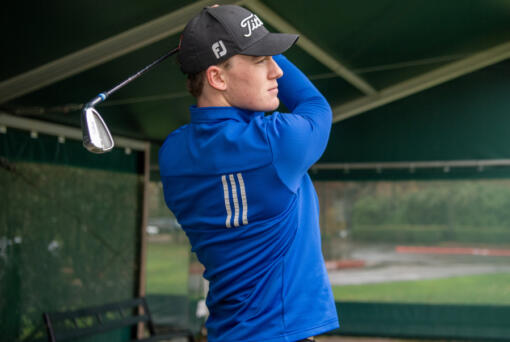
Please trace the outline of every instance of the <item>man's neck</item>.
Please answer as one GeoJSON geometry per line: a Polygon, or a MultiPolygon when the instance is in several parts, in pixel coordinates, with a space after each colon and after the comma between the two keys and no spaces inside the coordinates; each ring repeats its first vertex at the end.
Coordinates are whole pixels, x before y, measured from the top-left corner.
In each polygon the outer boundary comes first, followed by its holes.
{"type": "Polygon", "coordinates": [[[197,107],[230,107],[231,105],[220,93],[216,92],[209,92],[204,89],[204,91],[197,99],[197,107]]]}

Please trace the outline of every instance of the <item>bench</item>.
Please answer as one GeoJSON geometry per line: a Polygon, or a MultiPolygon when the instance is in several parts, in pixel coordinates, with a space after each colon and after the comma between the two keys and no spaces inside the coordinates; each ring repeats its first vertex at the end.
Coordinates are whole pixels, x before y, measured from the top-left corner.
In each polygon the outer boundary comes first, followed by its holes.
{"type": "Polygon", "coordinates": [[[43,313],[43,318],[45,323],[48,336],[48,341],[53,342],[73,341],[79,338],[91,336],[119,329],[131,327],[131,341],[140,341],[149,342],[166,340],[171,341],[179,337],[186,337],[188,342],[194,342],[193,334],[188,330],[167,328],[165,334],[156,334],[155,326],[145,298],[141,297],[124,301],[70,311],[50,312],[43,313]],[[139,323],[143,323],[144,329],[144,337],[137,338],[136,328],[139,323]]]}

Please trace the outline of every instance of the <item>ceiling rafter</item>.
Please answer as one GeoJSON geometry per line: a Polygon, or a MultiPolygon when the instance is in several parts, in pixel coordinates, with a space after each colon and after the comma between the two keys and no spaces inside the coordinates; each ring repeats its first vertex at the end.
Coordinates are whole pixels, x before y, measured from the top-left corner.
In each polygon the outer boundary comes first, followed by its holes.
{"type": "MultiPolygon", "coordinates": [[[[81,141],[83,139],[82,134],[82,129],[71,127],[67,125],[52,123],[44,121],[13,116],[0,110],[0,126],[6,127],[6,129],[13,128],[32,131],[38,133],[48,134],[81,141]]],[[[121,147],[128,148],[140,151],[144,151],[148,146],[148,142],[124,137],[114,135],[114,138],[116,147],[121,147]]]]}
{"type": "Polygon", "coordinates": [[[300,32],[281,17],[275,12],[258,0],[246,0],[243,4],[259,15],[268,23],[280,32],[295,33],[301,35],[296,44],[299,46],[309,54],[315,58],[324,65],[364,93],[368,95],[373,95],[378,92],[366,81],[343,65],[342,63],[333,57],[300,32]]]}
{"type": "Polygon", "coordinates": [[[178,33],[182,31],[187,22],[204,7],[217,3],[222,4],[239,3],[243,1],[235,0],[201,0],[184,7],[158,18],[101,41],[75,52],[1,82],[0,83],[0,104],[29,93],[109,61],[178,33]]]}
{"type": "Polygon", "coordinates": [[[500,62],[510,58],[510,41],[503,43],[470,56],[458,61],[453,62],[424,74],[399,83],[381,90],[378,94],[367,96],[338,106],[333,109],[333,123],[338,122],[363,113],[381,106],[409,96],[462,76],[472,72],[500,62]]]}

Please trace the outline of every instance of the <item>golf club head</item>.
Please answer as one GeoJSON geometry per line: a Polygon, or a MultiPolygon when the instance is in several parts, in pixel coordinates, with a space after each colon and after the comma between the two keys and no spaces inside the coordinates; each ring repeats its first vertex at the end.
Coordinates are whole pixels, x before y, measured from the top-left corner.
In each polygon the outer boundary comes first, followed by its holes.
{"type": "Polygon", "coordinates": [[[112,150],[114,146],[114,142],[109,130],[99,113],[94,107],[86,106],[82,109],[81,122],[82,120],[83,143],[84,147],[91,152],[96,153],[104,153],[112,150]]]}

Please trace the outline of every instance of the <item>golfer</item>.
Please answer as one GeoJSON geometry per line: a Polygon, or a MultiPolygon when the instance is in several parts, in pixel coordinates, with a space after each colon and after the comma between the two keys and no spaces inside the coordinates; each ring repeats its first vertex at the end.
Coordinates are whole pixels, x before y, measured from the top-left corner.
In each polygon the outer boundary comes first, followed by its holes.
{"type": "Polygon", "coordinates": [[[319,159],[327,144],[332,118],[331,110],[326,100],[305,76],[281,54],[296,42],[298,35],[270,33],[256,15],[239,6],[226,5],[206,8],[189,22],[182,35],[178,58],[182,71],[188,75],[188,87],[198,103],[190,108],[191,122],[170,134],[159,151],[160,170],[166,202],[184,229],[199,260],[205,267],[204,277],[210,282],[206,301],[210,314],[206,323],[209,342],[281,342],[313,340],[313,336],[338,327],[337,313],[321,250],[318,199],[307,170],[319,159]],[[281,100],[290,113],[264,114],[277,109],[281,100]]]}

